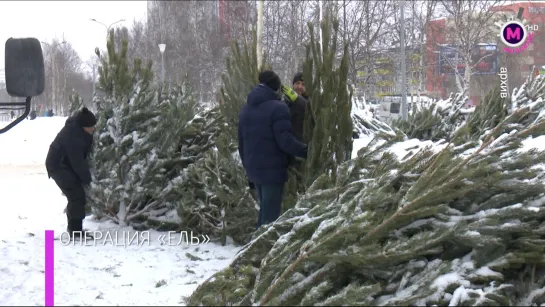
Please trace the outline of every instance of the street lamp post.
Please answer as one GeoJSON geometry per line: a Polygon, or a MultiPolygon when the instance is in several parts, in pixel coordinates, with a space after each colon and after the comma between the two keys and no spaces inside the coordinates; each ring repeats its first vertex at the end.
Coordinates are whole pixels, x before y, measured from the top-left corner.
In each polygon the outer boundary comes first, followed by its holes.
{"type": "Polygon", "coordinates": [[[162,68],[161,75],[161,83],[164,84],[165,72],[164,52],[166,47],[166,44],[160,44],[158,45],[161,53],[162,68]]]}
{"type": "Polygon", "coordinates": [[[109,34],[110,28],[114,25],[118,23],[126,21],[124,20],[126,19],[121,19],[117,21],[112,23],[108,26],[105,24],[101,22],[96,20],[95,18],[91,18],[90,20],[99,24],[106,28],[106,36],[110,35],[109,34]]]}
{"type": "Polygon", "coordinates": [[[40,42],[43,44],[47,46],[51,49],[52,65],[52,101],[51,106],[55,106],[56,112],[60,109],[62,115],[63,114],[64,115],[63,111],[65,110],[62,108],[63,104],[61,104],[61,108],[58,107],[58,102],[55,100],[57,99],[56,94],[57,89],[56,78],[56,49],[58,46],[66,43],[63,38],[63,41],[59,43],[56,43],[52,45],[46,42],[40,42]]]}

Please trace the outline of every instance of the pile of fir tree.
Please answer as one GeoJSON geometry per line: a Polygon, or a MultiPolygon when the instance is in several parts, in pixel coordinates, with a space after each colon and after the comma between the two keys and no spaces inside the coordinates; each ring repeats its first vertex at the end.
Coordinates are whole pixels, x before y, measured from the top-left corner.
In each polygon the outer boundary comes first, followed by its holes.
{"type": "Polygon", "coordinates": [[[461,127],[465,122],[468,110],[463,109],[466,101],[466,96],[459,94],[454,94],[448,99],[412,108],[412,112],[408,113],[408,121],[401,119],[397,120],[392,123],[392,127],[401,131],[406,134],[408,138],[415,138],[423,140],[428,140],[437,141],[443,139],[449,140],[455,131],[461,127]]]}
{"type": "Polygon", "coordinates": [[[545,84],[542,77],[529,77],[526,83],[514,93],[512,104],[492,93],[482,103],[475,114],[496,114],[494,120],[478,115],[467,121],[440,152],[427,148],[399,161],[388,149],[400,139],[373,143],[359,151],[358,157],[338,165],[336,177],[327,172],[318,177],[293,209],[285,213],[277,222],[261,228],[255,239],[243,248],[231,265],[201,285],[188,300],[189,305],[359,305],[369,306],[416,305],[436,306],[479,305],[496,306],[545,304],[545,187],[543,183],[545,152],[521,147],[525,140],[531,138],[545,139],[545,84]]]}
{"type": "Polygon", "coordinates": [[[209,236],[212,241],[219,241],[223,244],[227,243],[229,238],[238,244],[243,244],[248,242],[250,236],[255,229],[257,218],[257,210],[255,201],[250,193],[247,179],[239,161],[236,140],[232,139],[220,110],[216,107],[199,113],[191,120],[182,133],[180,139],[180,153],[184,168],[180,172],[178,178],[172,182],[172,193],[169,198],[178,203],[177,210],[181,227],[186,231],[209,236]]]}
{"type": "Polygon", "coordinates": [[[219,241],[224,244],[231,240],[238,244],[243,244],[248,242],[255,228],[257,217],[256,205],[248,187],[248,182],[244,172],[240,167],[236,156],[232,154],[233,149],[232,142],[224,133],[214,139],[214,147],[204,152],[202,158],[184,168],[177,181],[173,183],[173,193],[170,197],[178,202],[177,208],[183,229],[201,235],[207,235],[214,241],[219,241]]]}
{"type": "Polygon", "coordinates": [[[161,90],[153,87],[152,78],[151,61],[145,67],[140,59],[136,59],[130,68],[127,57],[127,41],[122,41],[121,46],[114,46],[114,34],[112,30],[107,45],[107,55],[102,55],[97,51],[101,64],[99,68],[99,88],[104,94],[93,98],[97,106],[98,122],[96,126],[94,150],[91,157],[91,167],[94,171],[93,178],[89,193],[89,203],[97,217],[107,217],[122,225],[131,225],[138,228],[180,229],[176,212],[177,202],[169,197],[173,192],[171,188],[185,162],[179,155],[178,139],[193,116],[195,100],[190,90],[185,87],[172,89],[169,94],[161,94],[161,90]]]}
{"type": "MultiPolygon", "coordinates": [[[[393,136],[397,133],[389,125],[375,118],[371,110],[371,106],[363,99],[358,99],[355,95],[352,99],[352,110],[351,114],[352,120],[354,127],[355,138],[360,138],[366,136],[368,137],[378,135],[386,139],[389,136],[393,136]]],[[[376,108],[374,112],[379,112],[376,108]]]]}

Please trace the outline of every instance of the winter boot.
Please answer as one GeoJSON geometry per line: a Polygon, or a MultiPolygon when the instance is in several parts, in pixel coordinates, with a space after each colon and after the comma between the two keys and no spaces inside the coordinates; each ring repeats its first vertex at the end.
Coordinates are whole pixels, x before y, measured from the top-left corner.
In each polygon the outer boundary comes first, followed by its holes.
{"type": "Polygon", "coordinates": [[[83,230],[82,223],[83,225],[83,221],[78,219],[68,219],[68,223],[67,232],[69,233],[70,239],[71,240],[80,240],[84,238],[84,239],[89,240],[93,240],[94,238],[91,234],[83,230]]]}

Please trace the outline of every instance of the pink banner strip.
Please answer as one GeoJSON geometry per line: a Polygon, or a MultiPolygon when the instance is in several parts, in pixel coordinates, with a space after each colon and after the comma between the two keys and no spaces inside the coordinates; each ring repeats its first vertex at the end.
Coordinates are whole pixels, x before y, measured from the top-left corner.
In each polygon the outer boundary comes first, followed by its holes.
{"type": "Polygon", "coordinates": [[[45,286],[45,306],[54,306],[54,230],[46,230],[45,233],[45,286]]]}

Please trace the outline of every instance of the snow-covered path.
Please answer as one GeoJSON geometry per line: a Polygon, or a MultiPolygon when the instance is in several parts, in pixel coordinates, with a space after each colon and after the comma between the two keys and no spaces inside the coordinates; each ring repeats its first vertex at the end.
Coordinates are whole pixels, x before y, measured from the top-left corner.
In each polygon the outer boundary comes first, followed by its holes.
{"type": "MultiPolygon", "coordinates": [[[[157,237],[166,233],[151,232],[150,241],[128,246],[106,242],[82,245],[67,245],[60,241],[54,241],[55,305],[181,305],[183,296],[190,294],[202,281],[229,264],[238,248],[233,246],[221,246],[211,243],[197,245],[173,244],[161,245],[157,237]]],[[[63,123],[64,119],[52,118],[25,122],[0,136],[0,203],[2,207],[2,220],[0,227],[0,305],[44,305],[45,293],[44,261],[45,247],[45,230],[54,230],[57,236],[66,229],[66,219],[63,210],[67,202],[53,181],[47,178],[43,163],[49,143],[63,123]],[[56,127],[49,128],[50,124],[56,127]]],[[[84,228],[103,231],[107,230],[128,231],[128,228],[121,229],[113,223],[99,223],[87,218],[84,222],[84,228]]]]}

